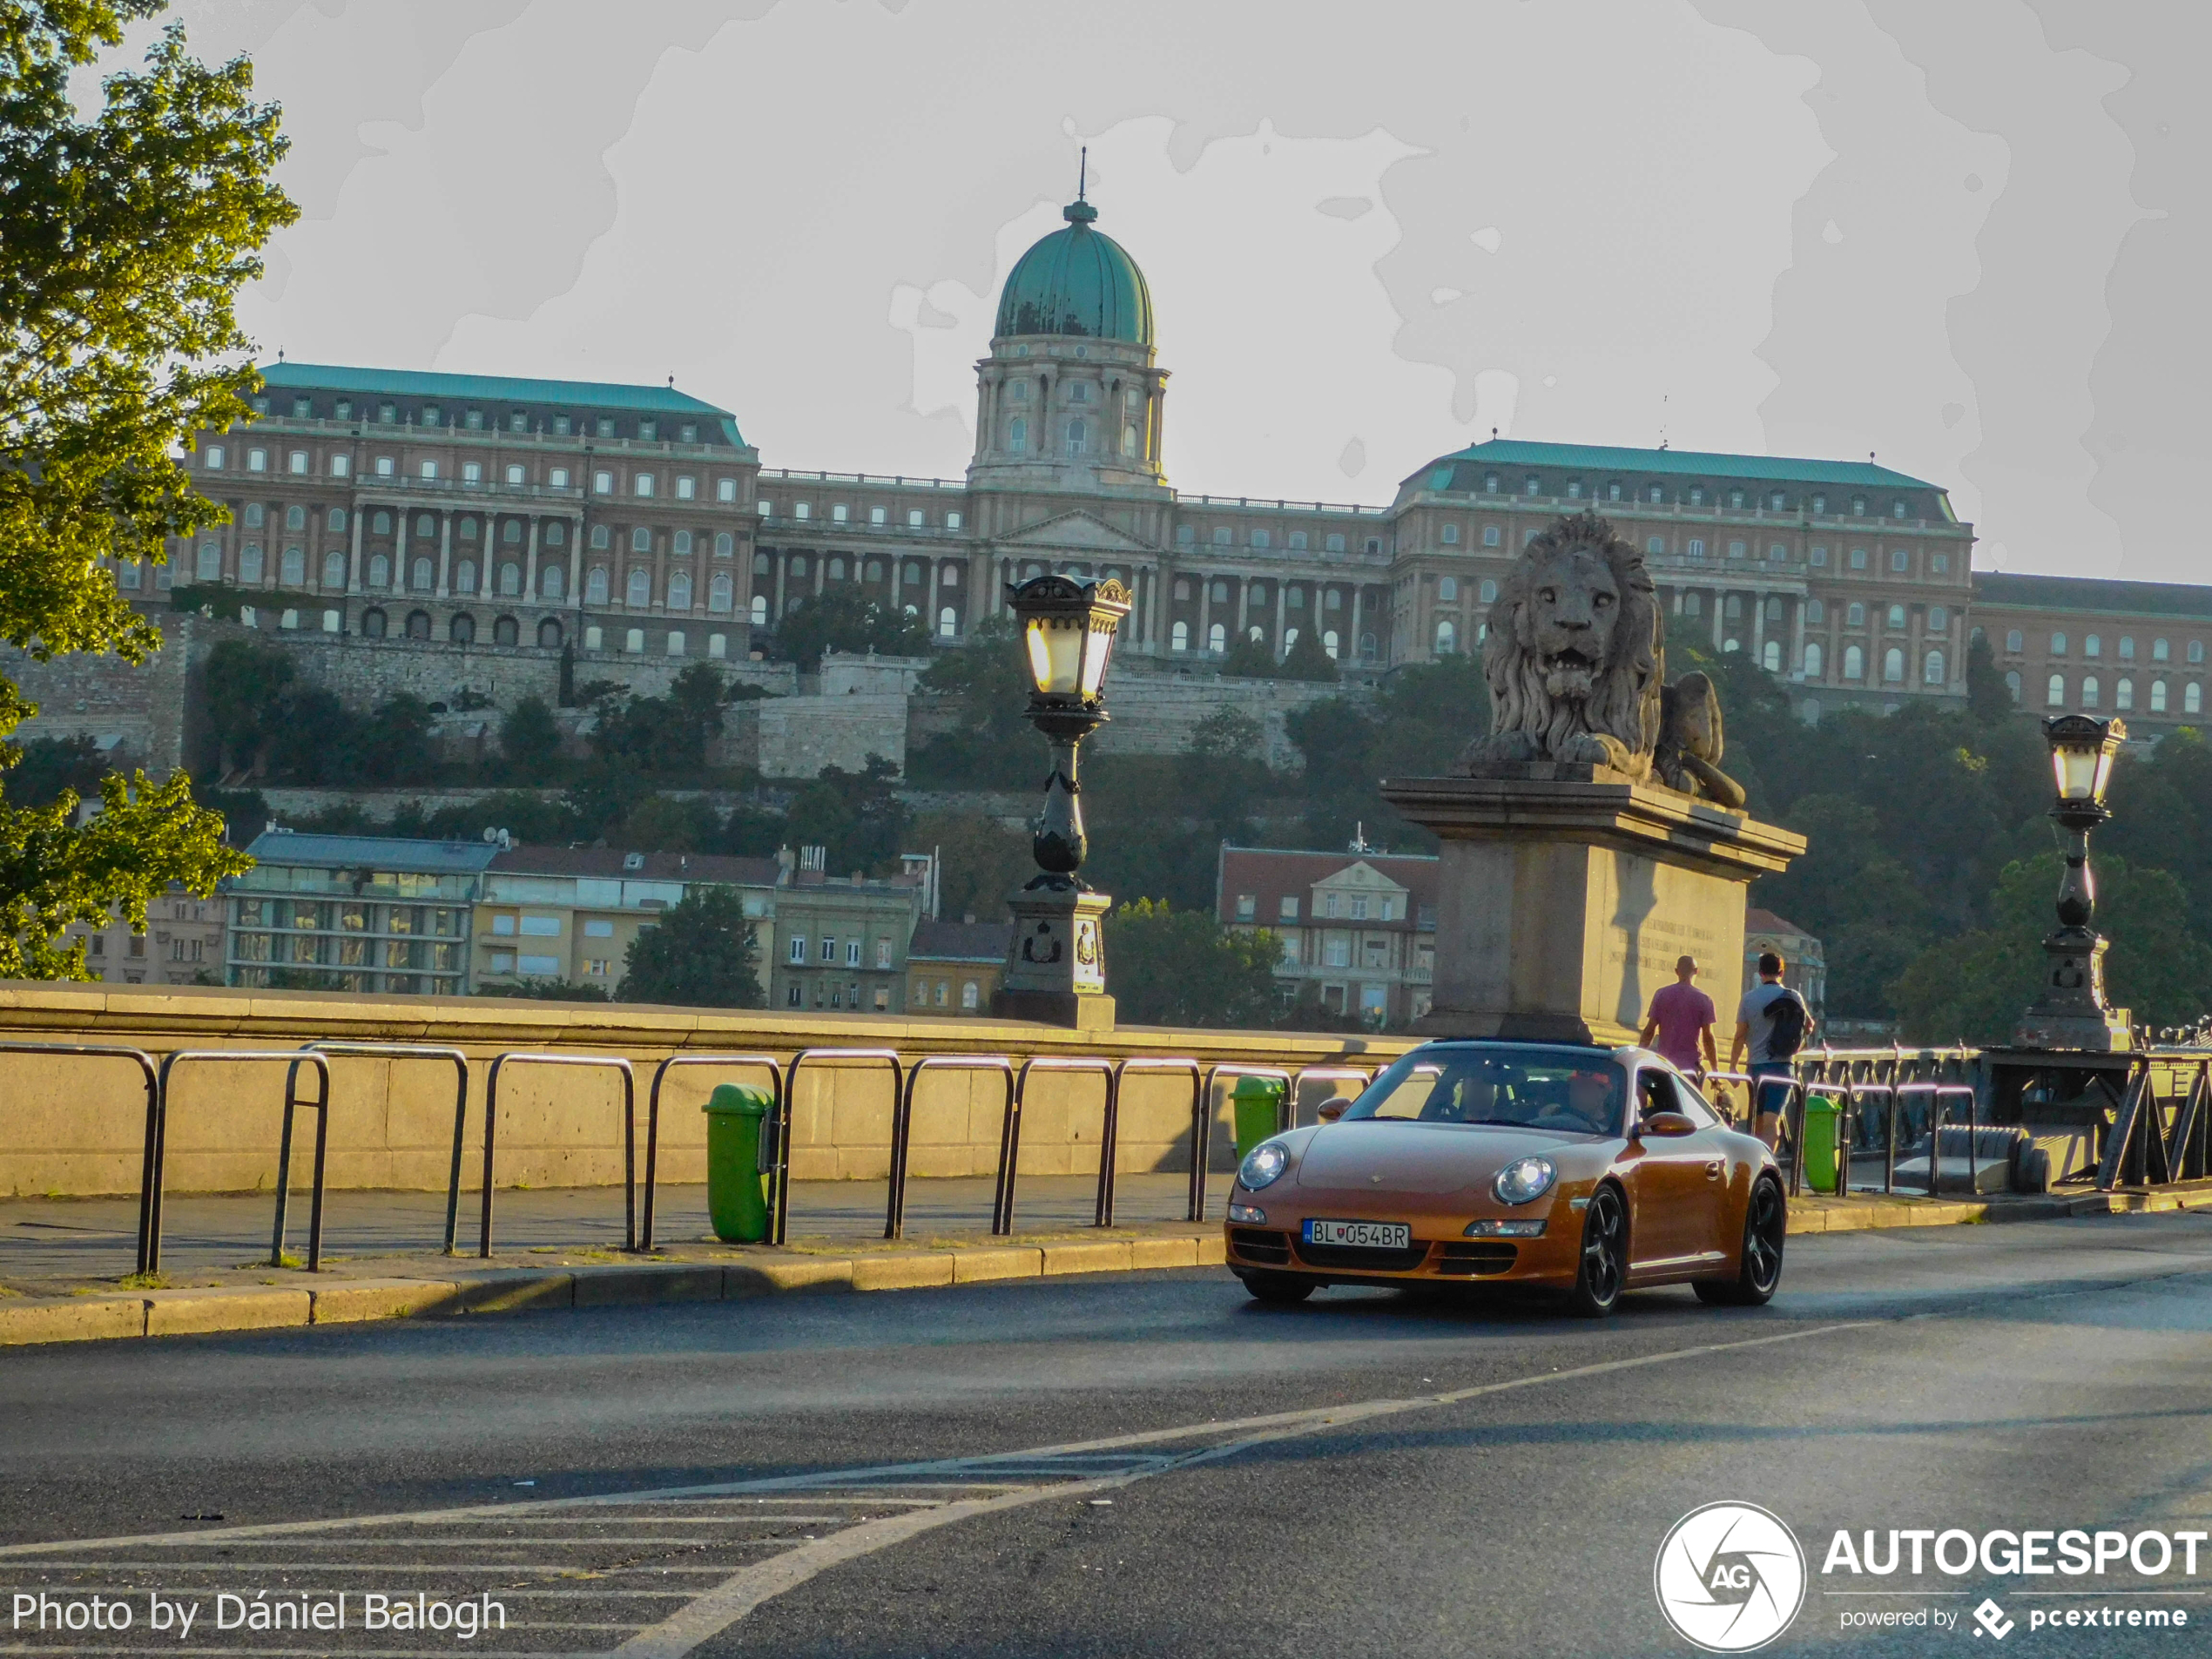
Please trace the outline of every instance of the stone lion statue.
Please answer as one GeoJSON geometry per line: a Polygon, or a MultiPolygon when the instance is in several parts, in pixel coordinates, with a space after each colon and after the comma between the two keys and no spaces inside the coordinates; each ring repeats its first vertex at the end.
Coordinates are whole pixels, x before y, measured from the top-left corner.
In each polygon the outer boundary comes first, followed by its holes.
{"type": "Polygon", "coordinates": [[[1560,518],[1527,545],[1490,612],[1482,658],[1492,701],[1493,731],[1470,743],[1460,757],[1461,769],[1494,762],[1554,761],[1606,765],[1633,779],[1705,796],[1735,810],[1744,804],[1742,788],[1716,769],[1723,745],[1718,698],[1708,677],[1693,672],[1671,687],[1664,683],[1663,619],[1643,557],[1606,520],[1588,510],[1577,516],[1560,518]]]}

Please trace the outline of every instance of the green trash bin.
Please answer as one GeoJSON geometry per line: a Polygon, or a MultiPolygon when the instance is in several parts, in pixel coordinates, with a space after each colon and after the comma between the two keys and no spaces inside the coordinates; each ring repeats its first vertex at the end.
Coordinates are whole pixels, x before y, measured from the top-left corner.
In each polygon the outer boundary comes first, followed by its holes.
{"type": "Polygon", "coordinates": [[[1238,1079],[1230,1095],[1237,1154],[1240,1162],[1258,1144],[1278,1132],[1281,1122],[1280,1110],[1286,1086],[1282,1079],[1249,1075],[1238,1079]]]}
{"type": "Polygon", "coordinates": [[[1803,1167],[1805,1181],[1812,1190],[1832,1193],[1838,1191],[1842,1102],[1833,1095],[1811,1094],[1805,1098],[1803,1115],[1804,1143],[1803,1167]]]}
{"type": "Polygon", "coordinates": [[[759,1088],[725,1083],[717,1087],[702,1109],[709,1118],[707,1139],[708,1196],[711,1224],[717,1238],[727,1243],[758,1243],[767,1238],[769,1224],[764,1179],[759,1166],[763,1122],[773,1110],[772,1096],[759,1088]]]}

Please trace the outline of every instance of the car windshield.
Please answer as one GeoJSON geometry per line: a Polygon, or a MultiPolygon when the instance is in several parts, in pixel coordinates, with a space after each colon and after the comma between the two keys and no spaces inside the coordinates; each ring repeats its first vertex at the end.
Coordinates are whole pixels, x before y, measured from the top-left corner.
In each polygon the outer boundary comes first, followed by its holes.
{"type": "Polygon", "coordinates": [[[1622,1134],[1626,1081],[1622,1069],[1608,1058],[1585,1049],[1515,1049],[1438,1046],[1416,1049],[1387,1069],[1345,1111],[1344,1120],[1411,1121],[1466,1124],[1505,1124],[1571,1133],[1611,1136],[1622,1134]]]}

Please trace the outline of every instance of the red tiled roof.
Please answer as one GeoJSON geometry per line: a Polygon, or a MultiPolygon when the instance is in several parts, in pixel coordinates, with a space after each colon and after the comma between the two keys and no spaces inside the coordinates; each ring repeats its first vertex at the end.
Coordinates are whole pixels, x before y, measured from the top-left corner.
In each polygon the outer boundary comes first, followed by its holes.
{"type": "Polygon", "coordinates": [[[968,922],[925,920],[917,923],[907,953],[908,961],[942,961],[1003,963],[1007,959],[1012,935],[1012,922],[968,922]]]}
{"type": "Polygon", "coordinates": [[[1753,907],[1746,908],[1744,927],[1747,933],[1784,934],[1807,937],[1803,928],[1772,912],[1753,907]]]}
{"type": "Polygon", "coordinates": [[[779,868],[776,859],[658,852],[644,853],[642,867],[625,867],[625,860],[633,855],[619,848],[571,847],[529,846],[500,852],[489,867],[495,873],[556,875],[667,881],[692,881],[770,887],[775,885],[779,868]]]}
{"type": "Polygon", "coordinates": [[[1235,847],[1224,846],[1221,851],[1217,896],[1217,920],[1224,923],[1237,922],[1237,896],[1252,894],[1258,901],[1251,921],[1266,927],[1281,920],[1281,900],[1286,895],[1298,898],[1298,923],[1312,921],[1311,888],[1316,883],[1361,862],[1409,892],[1413,921],[1426,907],[1433,916],[1440,862],[1434,856],[1235,847]]]}

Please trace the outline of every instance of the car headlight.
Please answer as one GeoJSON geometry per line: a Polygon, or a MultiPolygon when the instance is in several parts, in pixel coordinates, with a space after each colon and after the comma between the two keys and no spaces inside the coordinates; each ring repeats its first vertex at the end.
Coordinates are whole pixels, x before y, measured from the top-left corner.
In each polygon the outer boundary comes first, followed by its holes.
{"type": "Polygon", "coordinates": [[[1246,1157],[1239,1169],[1238,1179],[1247,1190],[1257,1191],[1271,1184],[1284,1173],[1289,1161],[1287,1150],[1278,1142],[1271,1141],[1263,1143],[1246,1157]]]}
{"type": "Polygon", "coordinates": [[[1501,1170],[1494,1184],[1494,1193],[1500,1201],[1510,1205],[1529,1203],[1549,1190],[1556,1179],[1556,1168],[1549,1158],[1533,1156],[1517,1159],[1501,1170]]]}

